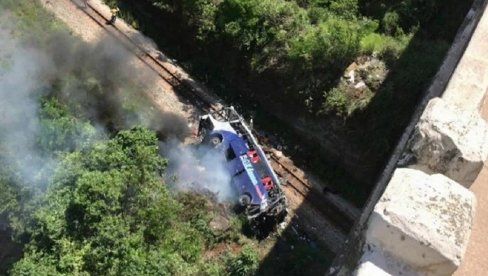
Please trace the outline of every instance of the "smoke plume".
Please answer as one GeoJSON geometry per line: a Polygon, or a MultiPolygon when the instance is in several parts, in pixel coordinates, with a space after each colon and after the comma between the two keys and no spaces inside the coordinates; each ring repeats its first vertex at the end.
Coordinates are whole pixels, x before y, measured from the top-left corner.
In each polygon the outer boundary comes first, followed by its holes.
{"type": "MultiPolygon", "coordinates": [[[[15,24],[16,18],[4,13],[0,13],[0,160],[3,167],[7,166],[24,180],[23,183],[39,190],[44,188],[35,184],[45,183],[46,178],[56,163],[52,154],[47,154],[39,148],[39,140],[42,130],[39,117],[41,98],[46,97],[54,97],[67,106],[71,113],[82,119],[87,119],[101,131],[105,132],[106,127],[110,131],[142,124],[148,125],[156,119],[155,113],[145,112],[141,107],[145,102],[133,104],[128,97],[132,93],[142,93],[143,85],[151,85],[155,77],[149,73],[138,72],[131,63],[132,54],[108,37],[102,37],[99,42],[91,44],[85,43],[66,32],[45,32],[42,39],[27,33],[18,31],[15,24]]],[[[174,118],[168,114],[157,114],[158,122],[164,124],[173,122],[174,118]]],[[[178,131],[183,134],[185,129],[180,127],[178,131]]]]}
{"type": "Polygon", "coordinates": [[[54,161],[42,155],[37,151],[36,138],[40,130],[37,118],[39,109],[39,98],[42,94],[43,88],[49,84],[39,76],[44,72],[50,72],[53,68],[48,56],[34,48],[22,46],[18,40],[12,36],[10,30],[4,21],[0,21],[0,138],[0,153],[3,160],[10,166],[14,166],[27,181],[34,183],[39,179],[44,168],[49,167],[54,161]]]}
{"type": "Polygon", "coordinates": [[[148,70],[140,70],[132,64],[133,54],[109,37],[102,37],[99,42],[87,44],[65,32],[43,34],[47,39],[29,39],[28,35],[19,39],[13,38],[14,28],[5,22],[11,21],[0,14],[0,158],[12,165],[31,183],[35,183],[42,175],[48,175],[46,168],[54,167],[57,162],[39,151],[37,138],[42,130],[39,123],[40,97],[53,96],[68,107],[70,111],[78,117],[88,120],[100,130],[110,132],[142,124],[156,130],[159,138],[168,141],[161,144],[162,153],[169,161],[167,175],[173,177],[174,188],[215,194],[220,201],[233,199],[234,196],[223,155],[204,147],[187,146],[181,143],[190,133],[186,119],[176,114],[164,112],[150,112],[150,102],[143,97],[141,91],[154,84],[156,75],[148,70]],[[141,96],[137,97],[141,102],[134,102],[134,94],[141,96]]]}
{"type": "Polygon", "coordinates": [[[230,175],[227,170],[225,156],[220,152],[205,145],[195,146],[184,145],[175,140],[171,140],[161,144],[162,154],[168,158],[169,162],[166,173],[169,181],[176,189],[186,191],[193,191],[206,194],[210,193],[215,196],[220,202],[225,201],[233,201],[237,197],[231,185],[230,175]]]}

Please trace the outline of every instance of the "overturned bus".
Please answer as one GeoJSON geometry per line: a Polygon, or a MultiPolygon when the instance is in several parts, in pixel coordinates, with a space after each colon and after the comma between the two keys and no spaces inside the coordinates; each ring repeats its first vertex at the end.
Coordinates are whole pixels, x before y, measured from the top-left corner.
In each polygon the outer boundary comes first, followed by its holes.
{"type": "Polygon", "coordinates": [[[231,184],[234,188],[239,196],[239,203],[250,220],[260,217],[272,217],[280,220],[285,217],[287,205],[286,199],[283,193],[280,181],[271,166],[265,154],[259,145],[251,130],[242,117],[237,113],[233,107],[227,107],[220,110],[200,117],[198,132],[198,136],[202,139],[202,143],[209,145],[216,150],[220,152],[225,156],[227,169],[231,177],[231,184]]]}

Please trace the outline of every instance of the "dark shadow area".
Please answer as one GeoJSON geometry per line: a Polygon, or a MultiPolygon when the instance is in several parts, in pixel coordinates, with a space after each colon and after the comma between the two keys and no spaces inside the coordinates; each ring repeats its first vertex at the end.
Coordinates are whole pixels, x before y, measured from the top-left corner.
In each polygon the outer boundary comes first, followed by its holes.
{"type": "Polygon", "coordinates": [[[272,242],[274,243],[267,253],[267,255],[261,263],[255,275],[323,275],[331,263],[334,257],[334,253],[327,246],[322,237],[315,235],[320,231],[317,229],[311,233],[310,228],[313,223],[313,218],[310,213],[306,208],[300,207],[285,229],[280,230],[280,234],[267,237],[268,240],[262,240],[261,243],[272,242]]]}
{"type": "Polygon", "coordinates": [[[1,247],[0,254],[0,275],[7,275],[7,273],[11,268],[14,263],[21,258],[23,250],[23,246],[20,244],[12,241],[11,236],[12,235],[11,230],[8,226],[7,219],[3,217],[0,217],[0,249],[1,247]]]}
{"type": "MultiPolygon", "coordinates": [[[[421,97],[426,91],[439,68],[467,12],[472,5],[472,1],[461,2],[457,1],[436,1],[436,14],[424,14],[419,15],[418,29],[399,59],[395,62],[386,78],[365,110],[355,112],[347,122],[346,127],[351,130],[351,136],[361,138],[356,142],[367,145],[370,153],[368,159],[370,163],[375,164],[377,173],[381,170],[385,162],[410,119],[412,113],[421,97]]],[[[389,5],[377,3],[383,13],[398,6],[400,1],[394,1],[389,5]]],[[[378,13],[377,9],[368,7],[378,13]]],[[[375,16],[382,17],[381,13],[375,16]]]]}
{"type": "MultiPolygon", "coordinates": [[[[443,60],[464,18],[471,6],[473,1],[462,2],[456,1],[443,1],[439,6],[436,14],[421,24],[408,46],[397,61],[366,110],[355,113],[351,119],[346,122],[346,126],[354,131],[353,135],[361,139],[357,141],[364,143],[372,147],[369,162],[376,165],[379,172],[406,126],[416,105],[426,91],[443,60]]],[[[323,275],[328,273],[329,262],[325,262],[319,266],[319,270],[309,270],[305,264],[296,264],[294,258],[287,262],[282,259],[283,252],[287,252],[285,247],[278,242],[262,262],[256,275],[270,275],[274,273],[281,275],[323,275]]],[[[284,237],[291,235],[298,236],[292,226],[288,226],[283,233],[284,237]]],[[[297,211],[297,215],[305,211],[303,205],[297,211]]],[[[302,217],[298,215],[291,220],[297,221],[302,217]]],[[[373,188],[374,182],[370,181],[369,189],[373,188]]],[[[385,9],[385,4],[377,3],[385,9]]],[[[297,255],[298,259],[303,256],[297,255]]]]}

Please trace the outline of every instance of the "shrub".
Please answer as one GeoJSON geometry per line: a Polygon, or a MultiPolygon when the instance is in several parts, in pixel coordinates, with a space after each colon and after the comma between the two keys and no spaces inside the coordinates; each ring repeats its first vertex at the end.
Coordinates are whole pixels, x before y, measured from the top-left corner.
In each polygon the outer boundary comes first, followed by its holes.
{"type": "Polygon", "coordinates": [[[347,114],[348,104],[348,99],[344,91],[339,88],[335,87],[330,92],[326,93],[325,97],[325,101],[323,105],[323,109],[326,113],[330,113],[334,112],[338,116],[342,116],[347,114]]]}
{"type": "Polygon", "coordinates": [[[403,30],[400,28],[399,23],[399,15],[394,11],[390,11],[386,13],[385,14],[382,20],[382,26],[385,33],[389,35],[399,35],[403,34],[403,30]]]}
{"type": "Polygon", "coordinates": [[[240,253],[236,256],[231,256],[226,259],[225,264],[226,262],[227,272],[231,275],[244,276],[251,275],[255,272],[258,266],[258,258],[257,254],[250,245],[246,245],[242,247],[242,248],[240,253]]]}
{"type": "Polygon", "coordinates": [[[365,54],[370,54],[377,53],[380,57],[383,56],[392,57],[393,59],[397,59],[411,40],[412,35],[403,35],[397,38],[376,33],[371,33],[361,38],[360,44],[361,52],[365,54]]]}

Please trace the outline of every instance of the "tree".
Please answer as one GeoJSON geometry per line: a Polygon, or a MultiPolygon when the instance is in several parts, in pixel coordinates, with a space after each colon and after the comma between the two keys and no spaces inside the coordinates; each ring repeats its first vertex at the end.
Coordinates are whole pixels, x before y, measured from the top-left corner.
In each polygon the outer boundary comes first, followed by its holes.
{"type": "Polygon", "coordinates": [[[37,264],[47,271],[64,274],[116,275],[140,272],[152,274],[170,274],[197,271],[203,248],[202,234],[191,225],[179,220],[178,214],[182,208],[168,192],[160,176],[167,162],[159,156],[155,133],[144,128],[137,127],[130,130],[120,132],[110,140],[101,140],[91,146],[64,156],[61,164],[55,172],[47,191],[33,215],[31,224],[27,231],[29,237],[25,257],[13,267],[12,273],[20,275],[29,275],[37,264]]]}
{"type": "Polygon", "coordinates": [[[44,101],[40,114],[40,128],[41,132],[38,139],[39,147],[46,153],[50,153],[58,151],[72,151],[83,147],[90,143],[95,137],[95,129],[87,122],[76,118],[68,113],[65,107],[58,102],[55,98],[49,98],[44,101]]]}

